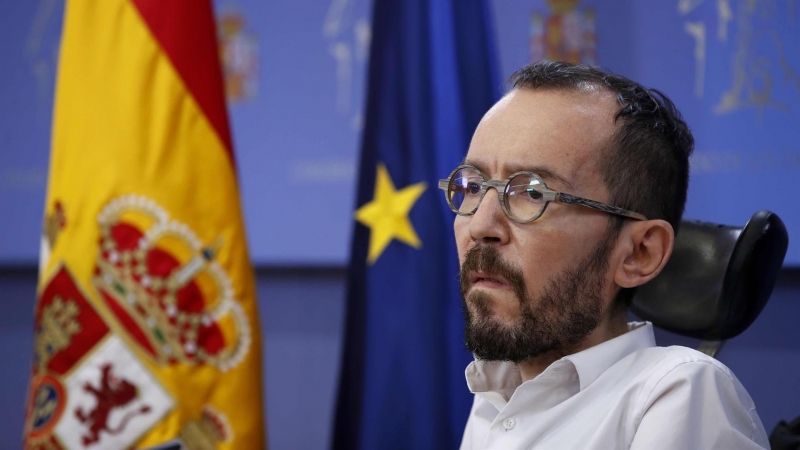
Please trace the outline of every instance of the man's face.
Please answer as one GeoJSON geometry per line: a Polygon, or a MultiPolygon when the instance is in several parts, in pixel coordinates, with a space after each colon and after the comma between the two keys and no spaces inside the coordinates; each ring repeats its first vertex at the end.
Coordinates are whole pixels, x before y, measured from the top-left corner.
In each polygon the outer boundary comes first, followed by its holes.
{"type": "MultiPolygon", "coordinates": [[[[551,203],[540,218],[526,225],[513,222],[503,213],[496,190],[490,189],[474,216],[457,216],[454,226],[461,267],[461,287],[467,324],[467,345],[480,359],[521,361],[552,351],[565,351],[576,346],[602,322],[614,292],[608,261],[617,236],[609,231],[609,217],[604,213],[571,205],[551,203]]],[[[618,104],[610,93],[589,86],[581,92],[546,89],[535,90],[517,89],[508,94],[485,115],[474,134],[466,161],[480,169],[487,179],[503,180],[515,171],[528,170],[539,174],[551,189],[603,202],[610,201],[600,170],[600,157],[616,129],[613,119],[618,104]]]]}

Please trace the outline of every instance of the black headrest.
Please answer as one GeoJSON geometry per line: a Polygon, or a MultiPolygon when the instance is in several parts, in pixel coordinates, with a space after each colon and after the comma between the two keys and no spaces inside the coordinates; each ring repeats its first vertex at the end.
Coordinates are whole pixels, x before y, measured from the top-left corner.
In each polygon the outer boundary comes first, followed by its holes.
{"type": "Polygon", "coordinates": [[[682,221],[672,255],[661,274],[645,285],[638,288],[631,305],[632,312],[655,325],[682,335],[709,340],[725,340],[738,335],[748,328],[761,312],[770,296],[787,251],[788,237],[786,227],[777,215],[767,210],[755,213],[743,228],[689,220],[682,221]]]}

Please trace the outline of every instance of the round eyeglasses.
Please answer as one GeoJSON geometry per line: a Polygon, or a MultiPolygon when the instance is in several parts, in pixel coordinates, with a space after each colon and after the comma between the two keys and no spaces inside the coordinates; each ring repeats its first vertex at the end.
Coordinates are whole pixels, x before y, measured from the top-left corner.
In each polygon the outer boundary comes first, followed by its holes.
{"type": "Polygon", "coordinates": [[[444,191],[448,205],[457,215],[468,216],[475,213],[489,188],[493,187],[497,191],[501,205],[506,215],[515,222],[524,223],[532,222],[541,216],[550,202],[554,202],[577,205],[637,220],[647,220],[645,216],[638,213],[599,202],[549,189],[539,175],[532,172],[518,172],[511,175],[504,181],[486,180],[480,170],[470,165],[460,165],[445,179],[439,180],[438,187],[444,191]]]}

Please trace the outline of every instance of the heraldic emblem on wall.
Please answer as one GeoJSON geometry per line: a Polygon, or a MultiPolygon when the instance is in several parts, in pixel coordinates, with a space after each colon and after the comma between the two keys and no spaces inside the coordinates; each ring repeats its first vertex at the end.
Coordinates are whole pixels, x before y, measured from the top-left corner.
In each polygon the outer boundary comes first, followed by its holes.
{"type": "Polygon", "coordinates": [[[217,24],[218,35],[220,50],[220,58],[225,81],[225,90],[227,99],[232,102],[247,100],[253,100],[257,97],[259,64],[258,43],[256,36],[247,30],[245,15],[230,5],[225,5],[220,12],[217,24]]]}
{"type": "MultiPolygon", "coordinates": [[[[175,400],[140,358],[148,358],[159,367],[179,364],[212,366],[221,371],[227,371],[239,364],[249,351],[251,335],[247,317],[235,298],[230,279],[214,258],[222,242],[204,245],[187,226],[171,219],[163,208],[142,196],[122,196],[108,203],[98,216],[99,244],[90,290],[83,289],[65,264],[58,263],[40,290],[36,308],[35,355],[26,426],[28,448],[40,449],[83,448],[129,448],[174,408],[175,400]]],[[[180,436],[193,448],[229,440],[234,433],[224,414],[207,405],[197,419],[188,420],[180,436]]],[[[67,224],[66,204],[57,207],[60,225],[67,224]]]]}
{"type": "Polygon", "coordinates": [[[580,0],[547,0],[548,12],[544,14],[539,11],[534,11],[531,15],[529,44],[531,63],[543,59],[559,60],[574,63],[597,64],[596,46],[597,42],[596,25],[596,16],[594,10],[590,8],[579,8],[580,0]]]}

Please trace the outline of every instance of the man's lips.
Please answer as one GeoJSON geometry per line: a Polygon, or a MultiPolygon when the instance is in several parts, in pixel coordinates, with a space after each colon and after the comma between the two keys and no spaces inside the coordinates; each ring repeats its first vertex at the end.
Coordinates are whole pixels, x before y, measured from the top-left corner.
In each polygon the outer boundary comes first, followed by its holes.
{"type": "Polygon", "coordinates": [[[499,275],[478,271],[470,271],[468,278],[471,287],[479,287],[491,289],[509,289],[510,287],[506,279],[499,275]]]}

